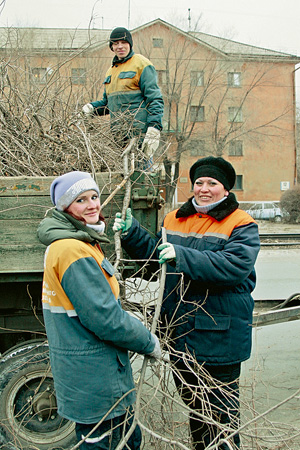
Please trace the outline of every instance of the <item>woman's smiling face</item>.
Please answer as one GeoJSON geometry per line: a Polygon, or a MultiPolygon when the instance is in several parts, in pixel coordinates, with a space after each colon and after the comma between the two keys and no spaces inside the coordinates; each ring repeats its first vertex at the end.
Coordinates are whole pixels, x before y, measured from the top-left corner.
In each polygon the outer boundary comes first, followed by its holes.
{"type": "Polygon", "coordinates": [[[196,179],[193,188],[194,196],[196,203],[200,206],[204,206],[213,203],[215,203],[220,200],[226,196],[230,193],[225,189],[222,183],[215,179],[210,177],[201,177],[196,179]]]}
{"type": "Polygon", "coordinates": [[[88,190],[79,195],[71,204],[65,211],[66,212],[75,218],[87,224],[91,225],[95,224],[99,221],[100,207],[100,200],[98,194],[93,190],[88,190]]]}

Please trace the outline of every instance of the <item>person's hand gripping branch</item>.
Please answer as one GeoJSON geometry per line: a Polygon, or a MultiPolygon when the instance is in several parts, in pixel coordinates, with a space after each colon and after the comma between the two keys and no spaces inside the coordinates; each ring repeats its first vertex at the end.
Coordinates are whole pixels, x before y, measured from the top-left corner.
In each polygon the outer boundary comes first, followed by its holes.
{"type": "Polygon", "coordinates": [[[174,246],[170,243],[163,243],[165,244],[161,244],[156,248],[160,251],[159,256],[159,264],[163,264],[166,262],[175,261],[176,259],[176,252],[174,246]]]}
{"type": "Polygon", "coordinates": [[[131,208],[129,208],[126,210],[125,219],[122,219],[122,217],[121,213],[116,213],[116,215],[114,223],[113,228],[112,228],[115,233],[118,232],[125,233],[126,231],[127,233],[130,228],[132,224],[132,217],[131,208]]]}
{"type": "Polygon", "coordinates": [[[155,346],[152,352],[146,355],[150,358],[149,359],[151,364],[155,364],[157,361],[162,359],[162,353],[160,343],[158,337],[153,333],[151,333],[151,334],[155,341],[155,346]]]}
{"type": "Polygon", "coordinates": [[[153,127],[149,127],[144,138],[142,145],[142,150],[147,157],[151,158],[157,149],[159,145],[160,137],[160,131],[157,129],[153,127]]]}
{"type": "Polygon", "coordinates": [[[94,115],[94,108],[92,104],[91,103],[87,103],[89,104],[85,104],[82,108],[82,113],[83,111],[84,115],[88,117],[94,115]]]}

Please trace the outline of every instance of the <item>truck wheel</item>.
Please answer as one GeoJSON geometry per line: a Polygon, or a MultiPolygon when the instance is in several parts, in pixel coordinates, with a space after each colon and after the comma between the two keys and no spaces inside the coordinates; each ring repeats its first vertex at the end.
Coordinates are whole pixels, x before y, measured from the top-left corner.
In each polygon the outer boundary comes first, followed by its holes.
{"type": "Polygon", "coordinates": [[[76,441],[74,423],[63,418],[58,415],[52,374],[50,369],[48,349],[47,343],[33,344],[28,343],[16,346],[16,350],[12,349],[2,358],[0,366],[0,432],[5,436],[6,444],[12,443],[16,448],[45,450],[70,448],[76,441]]]}
{"type": "Polygon", "coordinates": [[[274,220],[277,224],[278,223],[282,222],[282,217],[280,215],[276,215],[278,216],[275,216],[274,220]]]}

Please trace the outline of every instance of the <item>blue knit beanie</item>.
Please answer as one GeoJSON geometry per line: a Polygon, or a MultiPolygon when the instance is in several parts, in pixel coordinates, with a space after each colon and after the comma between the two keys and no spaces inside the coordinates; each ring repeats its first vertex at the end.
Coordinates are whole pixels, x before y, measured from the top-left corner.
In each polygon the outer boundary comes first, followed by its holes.
{"type": "Polygon", "coordinates": [[[62,175],[56,178],[52,183],[50,187],[50,194],[52,203],[55,205],[57,210],[63,211],[82,193],[89,190],[95,190],[99,196],[100,195],[99,188],[94,180],[88,172],[73,171],[62,175]]]}

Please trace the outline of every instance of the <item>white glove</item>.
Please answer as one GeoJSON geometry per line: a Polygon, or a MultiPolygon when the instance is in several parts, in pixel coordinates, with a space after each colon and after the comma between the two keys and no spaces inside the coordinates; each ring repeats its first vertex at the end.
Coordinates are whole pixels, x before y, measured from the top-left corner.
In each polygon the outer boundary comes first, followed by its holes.
{"type": "Polygon", "coordinates": [[[92,104],[88,103],[83,106],[82,110],[85,115],[89,116],[93,115],[94,111],[94,108],[92,104]]]}
{"type": "Polygon", "coordinates": [[[147,131],[144,139],[142,145],[142,150],[145,154],[149,158],[154,154],[157,149],[159,145],[160,135],[160,131],[157,129],[153,127],[149,127],[147,131]]]}
{"type": "Polygon", "coordinates": [[[132,217],[131,208],[128,208],[126,211],[125,219],[124,221],[121,217],[121,213],[116,213],[116,217],[114,223],[113,228],[112,228],[114,232],[118,232],[121,231],[122,233],[128,231],[132,224],[132,217]]]}
{"type": "Polygon", "coordinates": [[[159,258],[159,263],[162,264],[166,262],[166,261],[175,260],[176,260],[176,254],[174,246],[170,243],[166,243],[164,244],[160,244],[157,248],[159,251],[160,249],[159,258]]]}
{"type": "Polygon", "coordinates": [[[151,334],[155,341],[155,346],[153,351],[146,356],[148,356],[150,357],[150,361],[153,362],[155,362],[155,360],[160,359],[162,358],[161,347],[160,348],[160,343],[156,335],[152,333],[151,334]]]}

